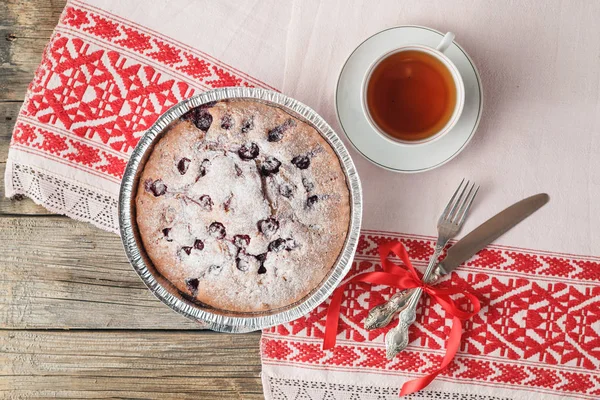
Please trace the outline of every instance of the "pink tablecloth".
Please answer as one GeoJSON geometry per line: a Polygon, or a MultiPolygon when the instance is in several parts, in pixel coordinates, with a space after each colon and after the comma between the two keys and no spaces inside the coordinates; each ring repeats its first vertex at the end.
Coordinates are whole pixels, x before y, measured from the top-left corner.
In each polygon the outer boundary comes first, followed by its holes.
{"type": "MultiPolygon", "coordinates": [[[[214,87],[240,85],[275,88],[312,106],[341,133],[333,107],[334,85],[343,61],[362,40],[381,29],[403,24],[421,24],[457,33],[457,41],[470,53],[482,75],[485,97],[484,116],[478,132],[464,153],[442,168],[419,175],[400,175],[380,170],[352,152],[363,182],[365,203],[364,228],[352,273],[378,268],[375,248],[382,240],[401,238],[418,266],[431,254],[435,220],[449,194],[464,175],[483,185],[465,232],[510,203],[536,192],[549,192],[552,203],[470,261],[449,279],[456,284],[473,287],[484,304],[480,313],[466,325],[461,349],[453,363],[435,382],[412,399],[600,398],[600,80],[597,69],[600,58],[600,2],[523,1],[518,3],[456,1],[432,2],[348,2],[323,1],[281,2],[185,1],[159,2],[94,0],[69,2],[45,52],[16,124],[6,169],[6,196],[23,193],[51,210],[117,232],[117,191],[128,156],[140,137],[161,113],[181,99],[214,87]]],[[[351,287],[336,349],[321,351],[325,304],[303,319],[265,331],[262,341],[263,381],[268,399],[395,399],[402,382],[431,370],[439,361],[450,322],[439,307],[424,303],[407,352],[390,362],[383,357],[383,331],[365,332],[360,325],[367,309],[389,297],[391,290],[364,286],[351,287]]]]}

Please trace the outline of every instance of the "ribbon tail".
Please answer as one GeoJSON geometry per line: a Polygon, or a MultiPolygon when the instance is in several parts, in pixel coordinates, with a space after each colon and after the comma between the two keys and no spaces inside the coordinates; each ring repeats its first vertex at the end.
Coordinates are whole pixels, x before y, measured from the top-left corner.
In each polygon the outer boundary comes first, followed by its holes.
{"type": "Polygon", "coordinates": [[[433,373],[420,378],[409,381],[404,384],[401,389],[400,397],[405,395],[414,393],[420,391],[426,387],[436,378],[440,371],[437,371],[433,373]]]}
{"type": "Polygon", "coordinates": [[[326,324],[323,345],[323,350],[329,349],[335,346],[336,343],[337,329],[339,321],[341,303],[343,294],[346,288],[347,284],[345,284],[338,287],[334,292],[331,298],[331,301],[327,311],[326,320],[326,324]]]}
{"type": "Polygon", "coordinates": [[[449,337],[447,341],[446,352],[441,363],[440,367],[433,372],[423,377],[406,382],[402,387],[399,395],[402,396],[420,391],[429,385],[451,362],[459,349],[462,332],[462,325],[461,321],[458,317],[454,317],[449,337]]]}

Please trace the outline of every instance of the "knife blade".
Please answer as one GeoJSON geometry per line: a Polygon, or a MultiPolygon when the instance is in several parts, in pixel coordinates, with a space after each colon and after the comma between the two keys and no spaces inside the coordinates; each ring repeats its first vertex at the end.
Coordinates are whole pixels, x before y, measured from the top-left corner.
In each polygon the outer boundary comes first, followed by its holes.
{"type": "Polygon", "coordinates": [[[510,206],[489,219],[480,225],[461,239],[448,250],[445,258],[438,264],[436,268],[439,275],[443,275],[448,274],[481,250],[528,217],[543,206],[549,201],[549,196],[545,193],[541,193],[524,199],[510,206]]]}

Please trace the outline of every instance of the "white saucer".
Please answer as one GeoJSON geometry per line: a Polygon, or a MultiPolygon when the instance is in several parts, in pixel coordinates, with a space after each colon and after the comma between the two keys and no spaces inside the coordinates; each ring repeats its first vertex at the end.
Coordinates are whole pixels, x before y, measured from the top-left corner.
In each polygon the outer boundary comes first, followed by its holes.
{"type": "Polygon", "coordinates": [[[483,102],[481,82],[476,68],[470,58],[462,48],[454,43],[444,52],[460,71],[465,87],[465,102],[463,111],[457,123],[452,130],[437,140],[421,144],[407,146],[399,143],[393,143],[384,137],[371,126],[363,110],[362,99],[362,85],[365,75],[374,61],[384,54],[398,47],[411,44],[421,44],[435,48],[444,35],[434,29],[418,26],[401,26],[380,32],[370,37],[357,47],[344,64],[338,80],[336,91],[336,112],[341,126],[352,145],[367,159],[380,167],[397,172],[412,173],[430,170],[444,164],[460,153],[474,135],[480,120],[483,102]]]}

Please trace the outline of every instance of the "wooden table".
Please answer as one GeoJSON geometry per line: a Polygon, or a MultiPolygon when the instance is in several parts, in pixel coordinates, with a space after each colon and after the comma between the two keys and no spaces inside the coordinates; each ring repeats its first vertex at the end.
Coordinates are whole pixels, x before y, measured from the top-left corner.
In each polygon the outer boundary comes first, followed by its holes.
{"type": "Polygon", "coordinates": [[[28,199],[4,199],[4,171],[12,130],[25,93],[46,44],[64,6],[64,0],[3,0],[0,4],[0,188],[0,329],[0,397],[10,399],[28,397],[111,398],[232,398],[255,399],[263,398],[260,380],[259,334],[230,335],[198,330],[194,323],[172,312],[149,292],[128,263],[118,237],[87,224],[50,213],[28,199]]]}

